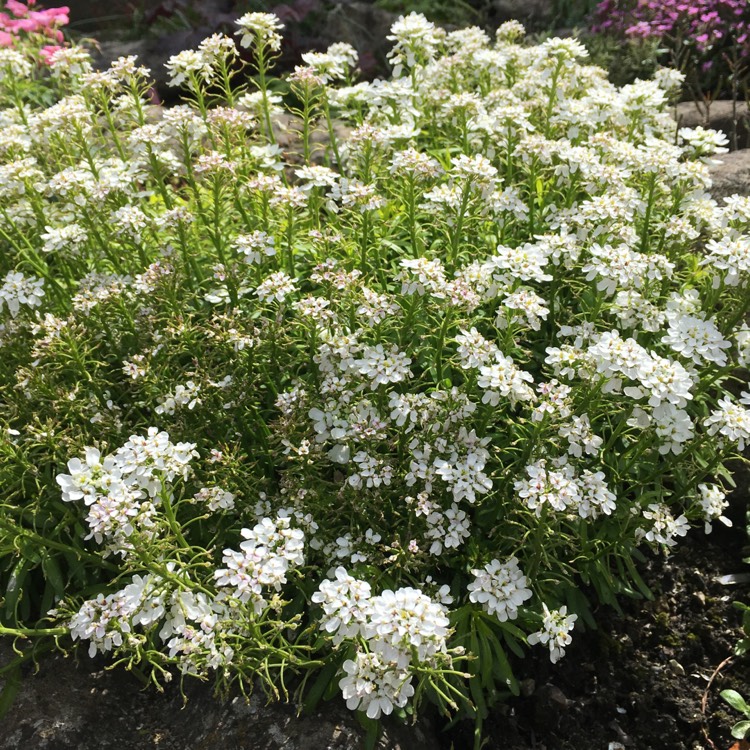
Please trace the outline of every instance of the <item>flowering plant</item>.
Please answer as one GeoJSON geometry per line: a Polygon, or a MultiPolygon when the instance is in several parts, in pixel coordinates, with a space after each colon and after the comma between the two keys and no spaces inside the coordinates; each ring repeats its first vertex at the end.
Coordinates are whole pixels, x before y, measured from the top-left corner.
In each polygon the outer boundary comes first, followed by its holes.
{"type": "Polygon", "coordinates": [[[45,9],[32,10],[36,0],[28,0],[28,6],[17,0],[7,0],[4,4],[4,12],[0,12],[0,47],[14,47],[24,42],[29,42],[38,52],[43,60],[48,61],[51,55],[61,48],[64,37],[60,27],[67,25],[69,21],[69,8],[65,6],[45,9]]]}
{"type": "Polygon", "coordinates": [[[744,0],[674,0],[639,2],[628,0],[601,0],[594,13],[593,32],[627,37],[633,40],[657,40],[670,55],[672,64],[688,74],[687,82],[693,96],[698,99],[714,96],[723,89],[730,89],[736,100],[746,79],[748,60],[750,56],[750,9],[744,0]]]}
{"type": "Polygon", "coordinates": [[[0,632],[19,638],[71,638],[149,673],[157,685],[178,671],[287,696],[290,671],[309,705],[340,690],[348,706],[372,721],[430,700],[446,712],[465,711],[481,726],[491,701],[519,690],[509,656],[539,643],[556,663],[579,628],[593,625],[589,602],[645,590],[634,564],[643,546],[669,550],[690,528],[723,521],[725,465],[750,438],[750,395],[732,396],[725,386],[750,360],[750,330],[743,324],[750,300],[750,199],[734,196],[720,206],[708,196],[707,162],[724,148],[722,137],[698,128],[678,131],[665,110],[677,73],[617,89],[572,38],[524,47],[519,23],[504,24],[493,43],[479,28],[445,32],[415,13],[393,25],[392,79],[354,83],[355,51],[342,43],[308,57],[289,79],[291,116],[267,77],[278,46],[279,20],[254,12],[238,20],[237,40],[253,49],[255,75],[248,84],[232,38],[216,35],[168,62],[173,84],[186,89],[187,103],[168,109],[147,105],[148,72],[128,57],[97,73],[78,47],[50,64],[66,94],[48,109],[19,102],[14,82],[29,73],[12,57],[0,65],[0,119],[2,387],[0,587],[5,591],[0,632]],[[286,152],[278,143],[283,121],[293,130],[286,152]]]}

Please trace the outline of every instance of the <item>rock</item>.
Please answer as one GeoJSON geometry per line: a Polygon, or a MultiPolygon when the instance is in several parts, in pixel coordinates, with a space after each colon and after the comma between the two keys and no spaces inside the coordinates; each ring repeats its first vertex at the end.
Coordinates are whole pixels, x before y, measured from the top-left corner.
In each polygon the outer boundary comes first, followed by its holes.
{"type": "Polygon", "coordinates": [[[489,5],[489,13],[492,17],[493,21],[499,24],[512,19],[518,20],[526,26],[528,30],[536,30],[547,27],[554,20],[556,3],[551,0],[492,0],[489,5]]]}
{"type": "MultiPolygon", "coordinates": [[[[169,684],[162,695],[151,686],[145,688],[123,669],[103,670],[101,660],[90,660],[82,654],[80,663],[58,656],[43,657],[37,674],[25,674],[18,694],[7,715],[0,720],[0,750],[108,750],[157,748],[165,750],[363,750],[365,734],[355,715],[339,701],[327,702],[314,715],[297,717],[294,706],[276,703],[267,705],[262,692],[256,691],[247,702],[241,695],[223,701],[213,697],[211,686],[189,679],[184,686],[187,702],[183,701],[178,684],[169,684]]],[[[408,727],[388,719],[377,750],[417,750],[439,747],[439,740],[426,723],[408,727]]],[[[1,644],[0,657],[10,658],[9,644],[1,644]]]]}
{"type": "Polygon", "coordinates": [[[735,148],[732,137],[734,128],[734,119],[737,118],[737,141],[736,148],[741,149],[747,148],[750,144],[750,116],[747,103],[738,101],[734,111],[732,100],[716,100],[711,103],[707,110],[703,103],[683,102],[678,104],[676,110],[676,117],[679,127],[693,127],[700,126],[716,130],[721,130],[730,140],[730,148],[735,148]]]}
{"type": "Polygon", "coordinates": [[[536,688],[536,684],[534,678],[525,678],[520,683],[520,692],[523,697],[529,697],[533,695],[536,688]]]}
{"type": "Polygon", "coordinates": [[[535,694],[541,705],[552,709],[566,711],[574,704],[574,701],[568,699],[559,688],[551,684],[546,684],[538,688],[535,694]]]}
{"type": "MultiPolygon", "coordinates": [[[[99,0],[77,0],[69,4],[71,26],[77,30],[86,29],[93,26],[97,29],[101,28],[102,23],[133,24],[134,0],[109,0],[105,4],[99,0]]],[[[141,12],[148,13],[156,11],[164,2],[164,0],[139,0],[138,6],[141,12]]]]}
{"type": "Polygon", "coordinates": [[[685,676],[686,672],[682,664],[681,664],[675,659],[670,659],[668,663],[669,667],[673,673],[679,676],[685,676]]]}
{"type": "Polygon", "coordinates": [[[743,195],[750,195],[750,148],[747,148],[721,155],[719,164],[711,167],[709,171],[713,182],[711,193],[714,198],[721,202],[721,199],[736,193],[743,195]]]}

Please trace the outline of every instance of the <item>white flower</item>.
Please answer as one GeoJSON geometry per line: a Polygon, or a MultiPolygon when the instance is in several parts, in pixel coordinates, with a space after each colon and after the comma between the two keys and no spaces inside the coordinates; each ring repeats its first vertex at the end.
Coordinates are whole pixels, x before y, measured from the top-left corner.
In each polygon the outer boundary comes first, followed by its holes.
{"type": "Polygon", "coordinates": [[[278,52],[281,48],[282,37],[277,32],[285,27],[276,15],[271,13],[259,12],[248,12],[234,22],[241,28],[235,34],[241,35],[240,45],[245,48],[254,47],[267,47],[274,52],[278,52]]]}
{"type": "MultiPolygon", "coordinates": [[[[706,245],[707,254],[700,264],[723,272],[724,282],[727,286],[738,286],[742,280],[746,280],[750,270],[750,238],[746,236],[735,237],[728,235],[716,240],[709,240],[706,245]]],[[[714,288],[719,286],[720,274],[716,273],[714,279],[714,288]]]]}
{"type": "Polygon", "coordinates": [[[727,354],[723,350],[731,348],[731,342],[725,340],[712,320],[689,315],[683,315],[679,317],[672,317],[669,321],[669,328],[667,334],[661,340],[675,351],[699,365],[705,361],[714,363],[722,367],[727,364],[727,354]]]}
{"type": "Polygon", "coordinates": [[[89,656],[93,658],[97,652],[104,653],[123,645],[123,634],[129,633],[131,629],[129,619],[135,610],[137,605],[125,598],[121,591],[106,596],[99,594],[95,599],[86,601],[68,623],[72,639],[90,640],[89,656]]]}
{"type": "Polygon", "coordinates": [[[504,564],[495,558],[481,569],[472,569],[471,573],[476,577],[468,586],[470,601],[481,604],[483,609],[490,615],[495,615],[501,622],[516,619],[518,615],[518,608],[526,601],[532,597],[532,592],[527,586],[527,580],[518,566],[518,559],[512,556],[504,564]]]}
{"type": "Polygon", "coordinates": [[[361,359],[357,360],[355,365],[359,373],[369,378],[371,391],[377,389],[379,385],[400,382],[412,376],[409,366],[412,360],[403,353],[399,352],[396,345],[391,346],[390,350],[386,351],[381,343],[373,347],[366,348],[361,359]]]}
{"type": "Polygon", "coordinates": [[[541,630],[529,635],[527,640],[530,645],[540,644],[549,646],[550,660],[553,664],[564,656],[566,646],[572,642],[571,632],[574,628],[577,618],[575,614],[567,615],[567,607],[563,606],[558,610],[549,610],[546,604],[543,604],[543,621],[541,630]]]}
{"type": "Polygon", "coordinates": [[[469,503],[475,503],[477,494],[486,494],[493,486],[491,479],[483,472],[488,456],[487,450],[481,449],[474,451],[470,451],[464,458],[455,453],[447,460],[437,457],[434,462],[435,473],[448,484],[456,503],[466,498],[469,503]]]}
{"type": "Polygon", "coordinates": [[[210,511],[225,510],[232,510],[235,506],[234,500],[235,496],[231,493],[219,487],[203,488],[193,496],[196,502],[205,503],[210,511]]]}
{"type": "Polygon", "coordinates": [[[420,663],[429,663],[436,654],[445,652],[449,621],[446,608],[441,604],[434,602],[419,590],[406,586],[395,591],[386,590],[371,600],[369,616],[365,628],[365,635],[371,642],[375,650],[384,655],[388,655],[402,666],[407,666],[411,658],[411,652],[413,648],[420,663]]]}
{"type": "Polygon", "coordinates": [[[44,281],[35,277],[26,277],[23,273],[10,271],[6,276],[3,284],[0,288],[0,310],[5,303],[14,319],[19,313],[21,305],[25,305],[31,308],[39,307],[45,293],[43,288],[44,281]]]}
{"type": "Polygon", "coordinates": [[[257,287],[256,292],[257,296],[263,301],[268,299],[283,302],[288,295],[296,291],[296,285],[295,280],[290,277],[283,271],[279,271],[271,274],[257,287]]]}
{"type": "Polygon", "coordinates": [[[576,511],[582,500],[581,490],[573,469],[569,464],[563,463],[558,467],[548,469],[548,462],[544,459],[540,459],[534,463],[526,466],[526,478],[514,481],[514,488],[527,507],[539,517],[546,505],[559,512],[563,512],[569,509],[576,511]]]}
{"type": "Polygon", "coordinates": [[[541,282],[550,281],[554,278],[543,270],[548,263],[549,259],[544,246],[527,243],[521,246],[513,248],[504,246],[498,246],[495,255],[489,258],[487,262],[495,272],[494,278],[500,283],[505,286],[516,280],[541,282]]]}
{"type": "Polygon", "coordinates": [[[167,85],[175,87],[188,83],[192,89],[192,75],[206,83],[211,81],[213,74],[210,61],[200,52],[196,50],[184,50],[179,53],[170,57],[165,65],[170,78],[167,85]]]}
{"type": "Polygon", "coordinates": [[[723,515],[723,511],[729,506],[729,502],[725,499],[726,495],[720,487],[716,485],[699,484],[698,486],[701,496],[699,501],[705,517],[705,525],[704,529],[706,534],[712,533],[712,528],[711,521],[718,520],[727,526],[732,526],[732,521],[723,515]]]}
{"type": "Polygon", "coordinates": [[[461,361],[461,367],[465,369],[471,369],[489,365],[499,351],[498,347],[495,343],[484,338],[480,332],[473,326],[469,331],[462,330],[455,338],[459,346],[457,351],[461,361]]]}
{"type": "Polygon", "coordinates": [[[686,535],[690,527],[684,514],[675,519],[666,504],[655,503],[649,505],[647,510],[644,510],[642,514],[645,519],[650,520],[652,524],[648,531],[639,530],[639,536],[653,543],[659,543],[671,547],[677,544],[676,536],[682,537],[686,535]]]}
{"type": "Polygon", "coordinates": [[[58,227],[45,226],[46,232],[41,234],[40,238],[45,242],[42,248],[42,252],[49,253],[67,249],[77,250],[87,241],[88,237],[86,230],[76,223],[72,223],[66,226],[58,227]]]}
{"type": "Polygon", "coordinates": [[[435,510],[429,513],[426,519],[428,529],[425,536],[433,541],[429,551],[431,555],[437,556],[441,555],[444,549],[458,549],[470,535],[470,521],[467,514],[454,502],[449,509],[445,511],[435,510]]]}
{"type": "Polygon", "coordinates": [[[596,455],[599,451],[604,441],[592,432],[590,422],[588,415],[585,414],[580,416],[574,415],[569,418],[569,422],[560,426],[557,434],[567,439],[569,444],[568,453],[573,456],[580,458],[584,452],[588,455],[596,455]]]}
{"type": "Polygon", "coordinates": [[[176,386],[174,392],[161,397],[159,405],[154,409],[155,413],[173,415],[178,407],[186,406],[189,410],[193,410],[201,401],[198,395],[202,388],[189,379],[184,385],[180,384],[176,386]]]}
{"type": "Polygon", "coordinates": [[[534,381],[531,374],[522,370],[516,366],[511,358],[504,356],[499,350],[495,354],[493,363],[479,367],[480,374],[477,380],[478,386],[484,390],[482,402],[491,406],[497,406],[501,398],[508,398],[512,406],[519,401],[528,401],[533,400],[535,396],[533,390],[526,384],[534,381]]]}
{"type": "Polygon", "coordinates": [[[275,520],[265,517],[252,529],[242,528],[241,533],[246,540],[240,544],[240,551],[224,549],[222,561],[226,567],[214,571],[217,586],[230,590],[239,601],[251,603],[255,614],[261,614],[267,603],[264,597],[266,587],[279,592],[287,580],[286,576],[289,570],[303,565],[304,532],[300,529],[291,528],[289,516],[279,515],[275,520]]]}
{"type": "Polygon", "coordinates": [[[372,608],[371,601],[371,589],[369,583],[357,579],[348,574],[344,567],[338,566],[335,571],[335,580],[324,579],[312,597],[312,602],[322,605],[324,616],[320,622],[320,628],[334,635],[334,642],[337,646],[345,638],[353,638],[365,632],[365,626],[372,608]]]}
{"type": "Polygon", "coordinates": [[[742,451],[745,449],[746,441],[750,440],[750,410],[732,401],[728,396],[719,400],[717,409],[712,412],[704,421],[704,425],[707,429],[708,434],[713,435],[718,433],[737,444],[738,450],[742,451]]]}
{"type": "Polygon", "coordinates": [[[395,42],[394,48],[388,53],[388,59],[393,65],[393,78],[399,78],[405,70],[410,70],[418,64],[427,62],[433,58],[441,39],[446,34],[428,20],[420,13],[411,13],[406,16],[401,16],[391,27],[391,33],[386,39],[395,42]]]}
{"type": "Polygon", "coordinates": [[[694,426],[687,411],[680,409],[668,402],[662,402],[659,406],[655,407],[650,415],[656,434],[660,438],[659,451],[662,455],[671,452],[678,456],[683,451],[683,445],[694,437],[694,426]]]}
{"type": "Polygon", "coordinates": [[[365,653],[359,652],[354,660],[346,660],[342,666],[346,676],[338,682],[348,709],[364,711],[369,719],[377,720],[382,714],[390,715],[394,707],[403,708],[414,693],[414,689],[411,683],[411,676],[407,671],[392,664],[375,653],[365,653]]]}

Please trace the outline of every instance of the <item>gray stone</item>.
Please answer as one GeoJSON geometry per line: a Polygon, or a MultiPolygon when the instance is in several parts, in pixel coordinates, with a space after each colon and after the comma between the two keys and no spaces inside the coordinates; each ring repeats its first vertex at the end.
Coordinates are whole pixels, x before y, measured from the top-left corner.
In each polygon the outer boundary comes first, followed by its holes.
{"type": "Polygon", "coordinates": [[[736,193],[742,195],[750,195],[750,149],[743,149],[716,157],[722,162],[710,168],[710,172],[713,183],[711,190],[712,196],[721,202],[721,198],[729,196],[736,193]]]}
{"type": "Polygon", "coordinates": [[[552,21],[555,15],[555,3],[551,0],[492,0],[489,7],[492,17],[499,23],[515,19],[532,29],[540,28],[552,21]]]}
{"type": "Polygon", "coordinates": [[[197,48],[201,41],[216,31],[214,27],[202,27],[198,29],[187,29],[174,32],[155,38],[147,37],[135,40],[112,40],[99,43],[94,56],[94,65],[100,69],[106,69],[111,62],[122,56],[137,55],[139,64],[150,69],[155,88],[163,99],[177,99],[177,92],[167,86],[168,76],[165,65],[169,58],[184,50],[197,48]]]}
{"type": "Polygon", "coordinates": [[[678,104],[676,110],[676,117],[679,127],[694,127],[699,126],[716,130],[721,130],[730,139],[730,148],[747,148],[750,144],[750,117],[747,104],[743,102],[737,102],[734,108],[732,100],[715,100],[707,107],[704,103],[684,102],[678,104]],[[734,123],[735,119],[737,123],[737,140],[736,147],[733,141],[734,123]]]}

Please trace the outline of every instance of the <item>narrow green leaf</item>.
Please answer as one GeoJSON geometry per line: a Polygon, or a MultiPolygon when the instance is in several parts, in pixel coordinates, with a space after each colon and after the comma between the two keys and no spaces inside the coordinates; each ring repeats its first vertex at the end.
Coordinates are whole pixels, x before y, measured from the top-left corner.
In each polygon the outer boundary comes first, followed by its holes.
{"type": "Polygon", "coordinates": [[[19,690],[21,683],[21,666],[19,663],[16,667],[4,674],[4,685],[2,691],[0,691],[0,719],[7,714],[13,703],[19,690]]]}
{"type": "Polygon", "coordinates": [[[303,700],[303,706],[305,711],[309,713],[315,710],[315,709],[332,683],[335,683],[335,677],[338,670],[345,659],[347,653],[331,654],[331,659],[321,670],[317,678],[311,687],[307,692],[303,700]]]}
{"type": "Polygon", "coordinates": [[[65,593],[65,583],[58,563],[55,557],[51,556],[45,556],[42,560],[42,569],[45,578],[51,586],[57,596],[62,597],[65,593]]]}
{"type": "Polygon", "coordinates": [[[5,602],[4,612],[7,620],[17,620],[16,614],[23,590],[23,585],[32,563],[25,558],[21,558],[15,566],[9,578],[4,598],[5,602]]]}

